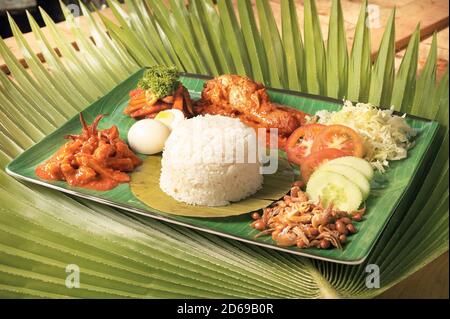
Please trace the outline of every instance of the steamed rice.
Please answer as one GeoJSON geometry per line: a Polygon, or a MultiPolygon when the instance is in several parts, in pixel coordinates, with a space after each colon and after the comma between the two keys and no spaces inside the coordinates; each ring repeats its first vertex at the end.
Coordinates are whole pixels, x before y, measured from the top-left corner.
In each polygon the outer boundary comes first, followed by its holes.
{"type": "Polygon", "coordinates": [[[262,187],[263,177],[260,171],[260,163],[256,154],[256,138],[254,130],[246,126],[238,119],[217,115],[207,115],[196,117],[182,122],[174,129],[166,142],[162,158],[162,166],[160,180],[160,186],[163,191],[178,201],[196,205],[221,206],[241,200],[253,194],[262,187]]]}

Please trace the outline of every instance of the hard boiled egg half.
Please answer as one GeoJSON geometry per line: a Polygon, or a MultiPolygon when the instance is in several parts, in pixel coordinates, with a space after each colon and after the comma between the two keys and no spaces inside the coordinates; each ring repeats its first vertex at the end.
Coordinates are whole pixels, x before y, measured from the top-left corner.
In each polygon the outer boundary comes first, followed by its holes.
{"type": "Polygon", "coordinates": [[[165,125],[171,130],[178,125],[181,121],[185,120],[185,116],[184,116],[183,112],[177,109],[170,109],[159,112],[155,118],[155,120],[159,121],[165,125]]]}
{"type": "Polygon", "coordinates": [[[170,134],[170,129],[164,124],[159,121],[152,119],[144,119],[139,121],[138,121],[132,125],[128,132],[128,142],[133,151],[143,154],[149,155],[158,153],[162,151],[164,147],[165,142],[170,134]]]}

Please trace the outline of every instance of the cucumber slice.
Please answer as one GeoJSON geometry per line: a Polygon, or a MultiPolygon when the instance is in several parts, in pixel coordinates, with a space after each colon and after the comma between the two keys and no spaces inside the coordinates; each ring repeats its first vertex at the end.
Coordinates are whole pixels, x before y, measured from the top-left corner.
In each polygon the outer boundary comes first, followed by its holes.
{"type": "Polygon", "coordinates": [[[329,162],[319,168],[321,170],[333,172],[342,175],[351,181],[359,187],[363,196],[363,200],[367,198],[370,192],[370,184],[366,177],[355,168],[346,165],[333,163],[329,163],[329,162]]]}
{"type": "Polygon", "coordinates": [[[363,200],[362,194],[358,186],[345,177],[339,174],[333,172],[318,170],[311,177],[307,185],[307,192],[313,201],[317,201],[321,200],[322,204],[326,207],[330,204],[333,203],[335,209],[351,212],[357,210],[360,206],[363,200]]]}
{"type": "Polygon", "coordinates": [[[372,167],[369,162],[361,158],[350,156],[346,156],[348,157],[342,157],[331,160],[326,164],[332,164],[330,163],[345,165],[350,166],[356,169],[357,170],[367,178],[369,182],[372,180],[374,172],[372,167]]]}

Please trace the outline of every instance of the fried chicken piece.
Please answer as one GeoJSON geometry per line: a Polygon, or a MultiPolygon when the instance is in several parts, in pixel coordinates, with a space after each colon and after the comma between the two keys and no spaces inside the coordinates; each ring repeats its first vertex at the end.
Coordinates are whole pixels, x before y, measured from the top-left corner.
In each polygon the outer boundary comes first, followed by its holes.
{"type": "Polygon", "coordinates": [[[195,105],[194,110],[196,114],[208,114],[221,115],[240,118],[247,125],[257,128],[277,128],[281,139],[289,136],[293,131],[305,122],[305,113],[297,110],[284,107],[271,102],[264,86],[249,79],[249,78],[236,75],[222,75],[211,80],[206,83],[203,91],[201,100],[195,105]]]}

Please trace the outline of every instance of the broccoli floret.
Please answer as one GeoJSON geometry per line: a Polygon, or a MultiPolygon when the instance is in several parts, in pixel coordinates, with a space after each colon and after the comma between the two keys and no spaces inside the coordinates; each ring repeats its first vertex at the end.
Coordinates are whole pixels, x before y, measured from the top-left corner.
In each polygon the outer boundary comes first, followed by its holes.
{"type": "Polygon", "coordinates": [[[178,78],[179,78],[177,69],[173,66],[169,67],[160,65],[156,65],[149,68],[145,71],[142,79],[138,82],[138,86],[144,90],[148,90],[157,98],[162,98],[169,95],[173,94],[179,83],[178,78]]]}

